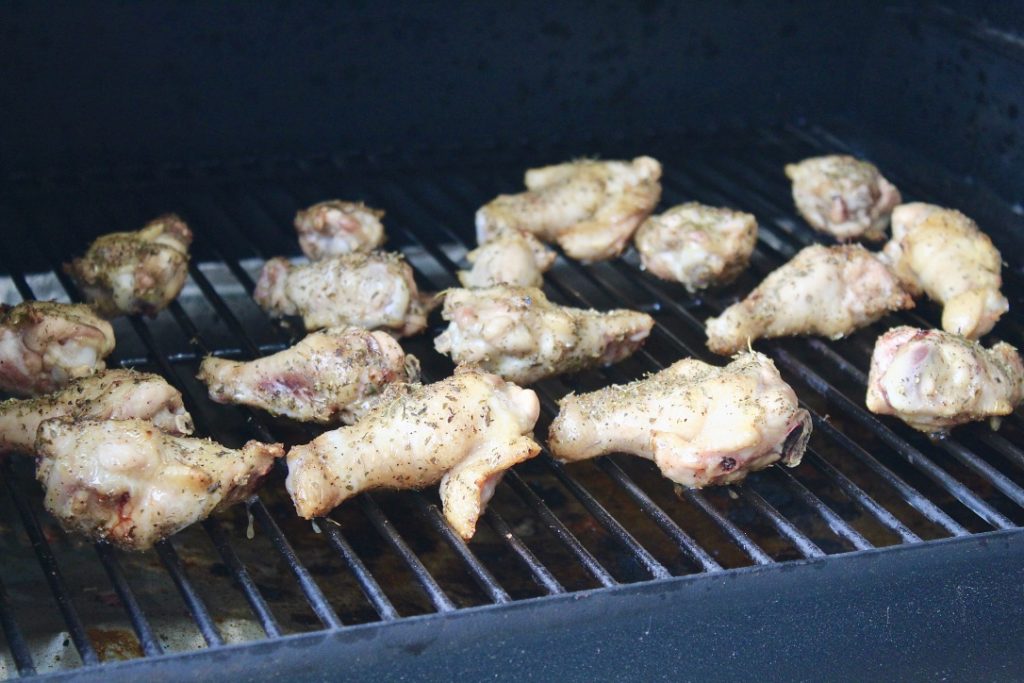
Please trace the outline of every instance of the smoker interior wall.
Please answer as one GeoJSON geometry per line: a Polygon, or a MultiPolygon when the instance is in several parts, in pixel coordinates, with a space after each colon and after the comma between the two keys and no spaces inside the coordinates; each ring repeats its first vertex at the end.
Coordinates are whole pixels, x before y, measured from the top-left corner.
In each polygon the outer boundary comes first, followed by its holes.
{"type": "Polygon", "coordinates": [[[772,2],[607,2],[439,3],[185,3],[157,0],[152,2],[4,3],[0,16],[0,173],[130,164],[155,164],[268,155],[304,156],[324,152],[421,151],[556,139],[589,153],[602,151],[602,141],[653,132],[662,134],[776,122],[850,122],[887,131],[899,142],[930,149],[952,170],[989,179],[1011,199],[1020,176],[1022,49],[1019,33],[1024,3],[954,3],[951,8],[912,0],[865,4],[856,0],[772,2]]]}

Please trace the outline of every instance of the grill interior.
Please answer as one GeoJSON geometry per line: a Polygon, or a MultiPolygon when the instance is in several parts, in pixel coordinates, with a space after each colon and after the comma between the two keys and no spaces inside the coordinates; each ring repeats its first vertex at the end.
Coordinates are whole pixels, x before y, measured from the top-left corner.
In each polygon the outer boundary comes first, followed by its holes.
{"type": "MultiPolygon", "coordinates": [[[[863,408],[864,381],[874,339],[894,324],[938,327],[938,307],[925,302],[840,341],[801,339],[760,342],[813,415],[815,431],[803,464],[792,470],[775,467],[753,475],[741,486],[678,491],[646,461],[619,455],[562,467],[545,453],[507,473],[470,544],[463,543],[442,520],[435,491],[365,493],[314,524],[296,518],[279,468],[252,502],[193,527],[144,554],[129,554],[67,536],[44,511],[29,460],[16,456],[3,461],[0,494],[0,677],[97,666],[107,661],[174,653],[587,590],[923,542],[1017,527],[1024,521],[1024,459],[1021,415],[1009,416],[997,433],[975,424],[935,442],[891,419],[878,419],[863,408]]],[[[294,444],[309,440],[316,431],[246,409],[212,404],[194,376],[203,355],[252,358],[282,349],[303,336],[298,320],[269,320],[249,296],[264,259],[299,253],[290,221],[298,208],[331,197],[358,199],[387,210],[388,247],[406,253],[422,290],[438,291],[457,284],[454,274],[474,244],[472,213],[497,192],[517,191],[524,167],[561,160],[576,151],[549,147],[494,148],[485,155],[455,155],[432,167],[396,159],[341,158],[283,159],[20,179],[0,193],[0,224],[8,241],[0,255],[5,303],[28,298],[80,299],[58,267],[102,232],[133,229],[163,211],[179,212],[196,232],[190,278],[181,297],[157,317],[115,320],[118,343],[110,364],[158,372],[182,390],[199,432],[235,447],[250,438],[294,444]]],[[[743,295],[803,246],[823,240],[795,215],[781,165],[814,154],[863,150],[863,141],[812,127],[773,127],[702,140],[592,141],[603,157],[650,153],[665,164],[663,208],[691,199],[750,211],[758,217],[761,235],[750,268],[731,286],[695,296],[639,271],[637,254],[589,266],[561,258],[545,279],[545,290],[556,303],[595,308],[630,307],[651,313],[658,322],[644,349],[620,365],[539,383],[543,413],[536,432],[542,438],[563,394],[632,380],[688,355],[722,363],[704,347],[703,321],[743,295]]],[[[875,160],[910,200],[957,206],[977,218],[1011,262],[1003,272],[1012,312],[997,325],[995,335],[1021,348],[1021,265],[1012,249],[1022,232],[1020,208],[993,201],[988,193],[900,155],[875,160]]],[[[425,382],[444,378],[453,367],[431,347],[442,323],[435,312],[429,333],[402,342],[423,364],[425,382]]]]}

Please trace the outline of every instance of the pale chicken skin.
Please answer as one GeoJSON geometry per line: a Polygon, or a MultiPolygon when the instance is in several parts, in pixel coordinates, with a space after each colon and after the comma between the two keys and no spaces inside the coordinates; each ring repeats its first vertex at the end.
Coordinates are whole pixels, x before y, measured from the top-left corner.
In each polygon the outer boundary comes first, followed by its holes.
{"type": "Polygon", "coordinates": [[[369,329],[381,329],[399,336],[409,336],[421,332],[426,326],[426,307],[414,281],[411,268],[400,254],[378,252],[370,254],[355,253],[332,257],[308,264],[294,265],[284,258],[273,258],[265,264],[253,295],[258,304],[273,315],[301,315],[307,330],[353,325],[369,329]]]}
{"type": "Polygon", "coordinates": [[[841,241],[864,239],[874,241],[883,241],[892,211],[901,201],[899,190],[882,176],[874,165],[846,154],[810,158],[785,167],[785,173],[792,182],[792,192],[795,204],[806,221],[815,229],[832,235],[841,241]]]}
{"type": "Polygon", "coordinates": [[[668,480],[692,488],[738,482],[751,473],[779,461],[792,468],[800,462],[812,429],[809,413],[799,407],[795,392],[782,379],[769,357],[752,351],[740,355],[724,368],[712,366],[695,359],[684,359],[647,378],[624,385],[615,385],[583,395],[571,394],[560,401],[560,411],[550,428],[548,445],[555,458],[570,463],[613,453],[627,453],[652,460],[668,480]]]}
{"type": "Polygon", "coordinates": [[[543,275],[553,264],[557,255],[545,246],[531,234],[513,230],[508,230],[499,234],[489,241],[466,255],[467,260],[472,264],[472,270],[458,272],[459,283],[468,288],[484,288],[504,284],[518,286],[540,287],[543,282],[543,275]]]}
{"type": "Polygon", "coordinates": [[[501,230],[514,229],[529,232],[548,242],[557,242],[570,257],[588,262],[613,258],[620,254],[641,222],[653,211],[661,196],[661,164],[655,159],[644,156],[635,158],[631,162],[583,160],[528,170],[525,175],[526,192],[513,195],[501,195],[478,210],[476,218],[478,244],[484,244],[501,230]]]}
{"type": "Polygon", "coordinates": [[[369,207],[362,203],[337,200],[330,200],[315,204],[297,212],[294,222],[301,250],[310,260],[318,260],[326,257],[356,252],[370,252],[380,247],[385,242],[385,230],[381,221],[385,211],[369,207]]]}
{"type": "Polygon", "coordinates": [[[39,425],[45,420],[64,417],[76,420],[116,420],[137,419],[150,421],[158,430],[175,435],[192,434],[193,426],[192,418],[184,407],[180,392],[158,375],[118,369],[105,371],[92,376],[74,380],[62,389],[51,394],[33,399],[11,399],[0,403],[0,453],[14,451],[31,454],[35,444],[39,425]]]}
{"type": "Polygon", "coordinates": [[[95,540],[105,540],[126,550],[146,550],[156,542],[210,515],[213,511],[239,502],[251,495],[276,458],[283,457],[283,445],[250,441],[237,451],[208,440],[166,434],[146,420],[73,420],[59,417],[40,424],[35,450],[38,455],[37,478],[45,489],[44,507],[69,531],[77,532],[95,540]]]}
{"type": "Polygon", "coordinates": [[[960,212],[924,203],[910,203],[897,207],[892,218],[893,234],[883,253],[906,287],[915,295],[924,294],[943,305],[942,326],[944,330],[975,339],[989,332],[1010,306],[1001,292],[1001,256],[989,237],[979,229],[975,222],[960,212]]]}
{"type": "Polygon", "coordinates": [[[629,310],[616,310],[603,312],[565,307],[551,303],[539,288],[499,286],[485,289],[454,289],[446,291],[442,317],[450,323],[446,331],[435,339],[435,350],[450,356],[457,363],[473,363],[510,381],[525,385],[551,376],[619,362],[640,348],[655,323],[649,315],[629,310]]]}
{"type": "Polygon", "coordinates": [[[346,327],[328,329],[310,334],[294,346],[267,357],[245,362],[209,357],[202,362],[198,378],[208,385],[210,398],[216,402],[248,405],[297,420],[324,424],[353,423],[378,401],[385,386],[395,382],[413,382],[419,379],[419,363],[414,356],[405,354],[397,341],[385,332],[346,327]]]}
{"type": "Polygon", "coordinates": [[[837,339],[876,321],[889,312],[913,307],[913,300],[887,266],[873,254],[859,245],[832,246],[813,245],[800,251],[788,262],[768,275],[744,300],[729,307],[719,316],[707,320],[708,347],[718,354],[731,355],[745,348],[756,339],[798,335],[815,335],[837,339]]]}
{"type": "Polygon", "coordinates": [[[96,315],[95,311],[86,305],[38,301],[27,301],[14,306],[0,305],[0,390],[19,396],[32,396],[54,391],[73,379],[89,376],[105,368],[105,358],[114,350],[115,338],[110,323],[96,315]]]}
{"type": "Polygon", "coordinates": [[[758,228],[756,218],[748,213],[691,202],[674,207],[659,215],[651,216],[639,228],[634,241],[644,268],[660,278],[681,283],[691,292],[732,281],[747,266],[757,240],[758,228]]]}
{"type": "Polygon", "coordinates": [[[401,489],[420,488],[440,482],[440,496],[445,517],[456,532],[468,541],[474,534],[479,517],[505,470],[540,453],[540,447],[531,436],[540,411],[536,394],[475,368],[459,367],[452,377],[429,385],[396,385],[389,387],[384,400],[356,424],[325,433],[308,444],[290,448],[287,458],[289,473],[285,484],[301,517],[308,518],[324,515],[347,499],[363,491],[384,488],[401,489]]]}
{"type": "Polygon", "coordinates": [[[80,287],[84,296],[105,317],[138,314],[155,315],[177,297],[186,282],[192,233],[186,224],[178,216],[169,214],[153,220],[138,231],[107,234],[94,241],[83,257],[75,259],[63,267],[80,287]]]}
{"type": "Polygon", "coordinates": [[[1011,414],[1024,396],[1024,366],[1016,348],[1001,342],[988,349],[983,348],[979,343],[948,332],[901,326],[888,331],[877,340],[871,362],[866,401],[869,411],[879,414],[896,416],[915,429],[926,432],[939,432],[964,423],[991,418],[993,428],[997,427],[999,416],[1011,414]]]}

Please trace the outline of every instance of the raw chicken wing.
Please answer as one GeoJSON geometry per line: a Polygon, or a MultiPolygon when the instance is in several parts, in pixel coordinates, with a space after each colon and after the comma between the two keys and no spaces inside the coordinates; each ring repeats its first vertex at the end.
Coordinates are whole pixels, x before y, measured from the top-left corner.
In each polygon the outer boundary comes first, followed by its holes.
{"type": "Polygon", "coordinates": [[[549,446],[554,457],[564,461],[579,461],[619,451],[651,459],[666,477],[679,484],[695,488],[741,481],[749,472],[760,470],[778,461],[793,468],[801,461],[812,427],[809,414],[798,406],[796,394],[782,379],[769,357],[752,351],[740,355],[723,369],[694,359],[684,359],[651,376],[625,385],[614,385],[588,394],[570,395],[560,401],[560,412],[550,426],[549,446]]]}
{"type": "Polygon", "coordinates": [[[187,226],[178,216],[170,214],[155,219],[138,231],[115,233],[102,236],[92,243],[85,255],[64,266],[65,270],[81,288],[85,297],[106,317],[143,313],[152,317],[177,297],[186,282],[192,233],[187,226]]]}
{"type": "Polygon", "coordinates": [[[267,311],[276,315],[301,315],[307,330],[353,325],[369,329],[382,329],[400,336],[416,335],[426,327],[426,309],[413,278],[412,270],[400,254],[377,252],[370,254],[355,253],[327,258],[310,264],[294,265],[284,258],[272,258],[264,266],[254,294],[255,300],[267,311]]]}
{"type": "Polygon", "coordinates": [[[283,445],[251,441],[237,451],[208,440],[168,435],[144,420],[106,421],[59,418],[41,423],[35,448],[39,456],[37,477],[46,491],[44,506],[66,529],[131,550],[145,550],[158,541],[210,515],[214,510],[242,501],[252,493],[277,458],[283,455],[283,445]]]}
{"type": "Polygon", "coordinates": [[[755,217],[748,213],[691,202],[674,207],[662,214],[650,217],[640,227],[635,238],[635,245],[640,254],[644,268],[660,278],[680,282],[691,292],[716,284],[723,284],[732,280],[746,267],[757,240],[758,229],[755,217]]]}
{"type": "Polygon", "coordinates": [[[27,301],[14,306],[0,305],[0,390],[20,396],[32,396],[53,391],[75,378],[89,376],[105,368],[104,360],[114,349],[115,341],[112,326],[86,305],[36,301],[27,301]]]}
{"type": "Polygon", "coordinates": [[[49,395],[33,399],[11,399],[0,403],[0,453],[14,451],[31,453],[35,443],[39,424],[48,419],[66,417],[75,420],[116,420],[137,419],[150,421],[157,429],[170,434],[191,435],[193,428],[192,418],[184,408],[181,393],[158,375],[117,369],[105,371],[93,376],[74,380],[61,390],[49,395]]]}
{"type": "Polygon", "coordinates": [[[396,340],[384,332],[352,327],[340,327],[312,333],[294,346],[270,356],[247,362],[240,362],[212,357],[206,358],[201,365],[198,378],[209,386],[210,398],[217,402],[242,404],[261,408],[296,420],[323,423],[353,423],[377,401],[386,385],[395,382],[411,382],[419,379],[419,363],[414,356],[405,354],[396,340]]]}
{"type": "Polygon", "coordinates": [[[297,213],[294,222],[302,251],[311,261],[326,257],[355,252],[369,252],[380,247],[385,241],[384,228],[381,221],[385,211],[371,208],[360,202],[350,202],[338,200],[331,200],[315,204],[297,213]]]}
{"type": "Polygon", "coordinates": [[[979,229],[975,222],[960,212],[922,203],[900,205],[893,213],[893,237],[883,249],[895,272],[914,295],[925,293],[932,299],[943,304],[942,325],[944,330],[975,339],[989,332],[1010,306],[1001,292],[1001,256],[989,237],[979,229]]]}
{"type": "Polygon", "coordinates": [[[347,499],[363,491],[381,488],[421,488],[440,481],[440,495],[444,514],[451,525],[465,540],[473,537],[478,519],[505,470],[537,454],[541,448],[531,437],[540,410],[536,394],[474,368],[460,366],[452,377],[430,385],[393,385],[386,390],[386,397],[356,424],[325,433],[308,444],[291,448],[287,457],[289,474],[285,483],[300,516],[308,518],[324,515],[347,499]]]}
{"type": "Polygon", "coordinates": [[[947,332],[902,326],[890,330],[877,340],[872,358],[866,401],[868,409],[875,413],[896,416],[915,429],[926,432],[938,432],[966,422],[990,418],[994,427],[998,426],[998,416],[1009,415],[1024,396],[1024,365],[1015,348],[1001,341],[987,351],[979,343],[947,332]]]}
{"type": "Polygon", "coordinates": [[[838,339],[879,319],[888,312],[913,306],[912,298],[904,291],[895,275],[873,254],[859,245],[832,246],[813,245],[798,252],[790,261],[771,273],[746,299],[729,307],[718,317],[707,320],[708,347],[716,353],[731,355],[745,348],[755,339],[808,334],[838,339]]]}
{"type": "Polygon", "coordinates": [[[510,381],[525,385],[555,375],[618,362],[632,354],[645,341],[655,321],[647,314],[628,310],[602,312],[565,307],[551,303],[539,288],[500,286],[478,290],[454,289],[447,291],[442,315],[450,324],[446,331],[435,339],[435,350],[450,355],[456,363],[473,363],[510,381]]]}
{"type": "Polygon", "coordinates": [[[516,229],[533,233],[545,241],[557,241],[570,257],[589,261],[613,258],[621,253],[635,230],[657,205],[661,194],[660,180],[662,169],[659,162],[649,157],[637,157],[632,162],[583,160],[529,170],[525,175],[526,192],[514,195],[501,195],[477,211],[476,219],[478,244],[486,244],[495,233],[508,229],[516,229]]]}
{"type": "Polygon", "coordinates": [[[543,273],[547,271],[555,261],[556,254],[545,246],[531,234],[514,230],[506,230],[467,254],[466,258],[472,265],[472,271],[459,271],[458,276],[462,286],[469,288],[483,288],[503,284],[519,286],[540,287],[543,282],[543,273]]]}
{"type": "Polygon", "coordinates": [[[899,191],[881,175],[874,165],[847,155],[832,155],[812,158],[785,167],[785,173],[793,181],[792,192],[797,208],[810,225],[818,231],[829,233],[842,241],[861,239],[876,241],[885,240],[885,229],[889,222],[893,208],[902,201],[899,191]]]}

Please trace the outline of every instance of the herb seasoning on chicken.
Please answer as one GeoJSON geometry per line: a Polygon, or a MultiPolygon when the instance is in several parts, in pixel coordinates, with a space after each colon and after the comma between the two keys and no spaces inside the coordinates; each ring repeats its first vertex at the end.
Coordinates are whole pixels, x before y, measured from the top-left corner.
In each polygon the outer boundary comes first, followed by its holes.
{"type": "Polygon", "coordinates": [[[694,359],[684,359],[647,378],[624,385],[615,385],[583,395],[571,394],[560,402],[560,412],[550,426],[549,446],[556,459],[572,462],[618,452],[628,453],[653,460],[664,476],[679,484],[693,488],[737,482],[750,473],[780,461],[789,467],[799,465],[812,429],[810,415],[798,405],[796,394],[782,379],[770,358],[754,351],[740,355],[723,369],[694,359]]]}
{"type": "Polygon", "coordinates": [[[356,424],[327,432],[306,445],[292,447],[287,456],[289,474],[285,483],[300,516],[308,519],[325,514],[359,492],[381,488],[421,488],[440,481],[440,496],[445,516],[454,529],[466,540],[474,535],[477,520],[505,470],[537,454],[541,449],[531,436],[540,411],[537,394],[472,367],[459,367],[453,376],[431,385],[393,385],[387,388],[383,400],[356,424]]]}
{"type": "Polygon", "coordinates": [[[384,215],[384,211],[371,208],[362,203],[332,200],[315,204],[297,213],[294,222],[302,252],[312,260],[318,260],[326,257],[356,252],[370,252],[380,247],[385,242],[385,234],[381,219],[384,215]]]}

